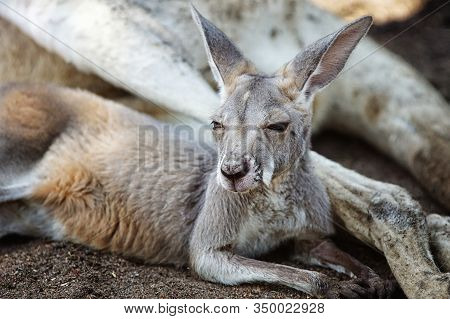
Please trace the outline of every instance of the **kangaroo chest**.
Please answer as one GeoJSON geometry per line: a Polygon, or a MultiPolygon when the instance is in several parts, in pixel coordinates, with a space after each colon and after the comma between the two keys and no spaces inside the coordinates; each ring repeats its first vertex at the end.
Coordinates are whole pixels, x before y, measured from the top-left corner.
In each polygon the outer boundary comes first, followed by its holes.
{"type": "Polygon", "coordinates": [[[235,246],[235,252],[244,256],[253,257],[267,252],[275,248],[285,241],[292,238],[310,238],[311,234],[308,230],[311,223],[308,210],[302,207],[302,203],[292,199],[289,196],[275,193],[272,193],[267,196],[262,196],[256,200],[249,203],[247,213],[242,222],[235,246]]]}

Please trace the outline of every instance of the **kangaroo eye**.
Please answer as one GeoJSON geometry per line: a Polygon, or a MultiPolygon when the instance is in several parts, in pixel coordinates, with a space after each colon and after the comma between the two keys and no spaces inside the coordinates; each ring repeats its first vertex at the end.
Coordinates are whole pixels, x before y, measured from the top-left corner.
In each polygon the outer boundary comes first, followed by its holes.
{"type": "Polygon", "coordinates": [[[282,122],[284,123],[276,123],[268,125],[266,128],[277,132],[284,132],[287,128],[289,123],[282,122]]]}
{"type": "Polygon", "coordinates": [[[220,123],[216,121],[212,121],[211,124],[213,130],[215,130],[223,128],[223,125],[220,123]]]}

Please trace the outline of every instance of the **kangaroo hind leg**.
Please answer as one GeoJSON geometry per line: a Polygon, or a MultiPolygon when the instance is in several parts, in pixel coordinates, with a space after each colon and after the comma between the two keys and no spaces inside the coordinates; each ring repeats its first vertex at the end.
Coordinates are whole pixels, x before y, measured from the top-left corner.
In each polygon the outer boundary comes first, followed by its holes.
{"type": "Polygon", "coordinates": [[[57,88],[37,85],[15,84],[0,85],[0,236],[15,233],[24,235],[56,237],[57,232],[52,231],[53,223],[50,216],[42,207],[29,199],[33,189],[39,182],[37,170],[47,152],[64,131],[70,119],[70,110],[56,94],[57,88]]]}

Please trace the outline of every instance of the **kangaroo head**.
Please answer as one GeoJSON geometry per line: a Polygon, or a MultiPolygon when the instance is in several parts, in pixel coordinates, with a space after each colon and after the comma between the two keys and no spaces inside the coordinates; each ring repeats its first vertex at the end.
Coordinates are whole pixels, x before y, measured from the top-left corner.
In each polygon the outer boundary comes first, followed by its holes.
{"type": "Polygon", "coordinates": [[[218,180],[224,188],[231,191],[244,192],[255,188],[263,184],[270,185],[273,178],[290,168],[296,161],[304,156],[309,147],[312,116],[311,103],[314,94],[334,80],[344,66],[349,56],[362,37],[366,34],[372,22],[372,17],[363,17],[310,45],[274,74],[270,75],[258,73],[252,63],[246,59],[226,35],[192,7],[193,16],[202,34],[210,66],[220,89],[221,105],[216,113],[212,117],[213,135],[218,147],[218,163],[217,172],[218,180]]]}

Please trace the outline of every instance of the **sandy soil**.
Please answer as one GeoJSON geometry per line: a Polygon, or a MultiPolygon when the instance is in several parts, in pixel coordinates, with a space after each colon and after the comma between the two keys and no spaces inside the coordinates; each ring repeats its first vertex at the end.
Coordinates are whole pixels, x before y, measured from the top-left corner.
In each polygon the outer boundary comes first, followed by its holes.
{"type": "MultiPolygon", "coordinates": [[[[245,285],[237,287],[227,287],[202,281],[192,275],[188,269],[176,269],[169,267],[151,266],[106,253],[94,251],[77,245],[11,236],[0,240],[0,297],[5,298],[305,298],[306,295],[287,288],[263,285],[245,285]]],[[[448,52],[450,45],[450,5],[389,42],[387,46],[413,64],[450,100],[450,56],[448,52]]],[[[408,189],[428,212],[444,213],[443,209],[436,204],[407,172],[366,144],[356,139],[329,132],[313,138],[313,149],[346,166],[373,178],[398,184],[408,189]]],[[[338,244],[385,277],[391,275],[384,258],[380,253],[362,245],[349,238],[339,239],[338,244]]],[[[370,34],[381,43],[388,41],[446,1],[431,1],[427,7],[416,16],[404,22],[373,28],[370,34]]],[[[283,252],[271,258],[283,263],[283,252]]],[[[395,297],[404,297],[399,290],[395,297]]],[[[331,275],[339,276],[331,271],[324,271],[331,275]]]]}

